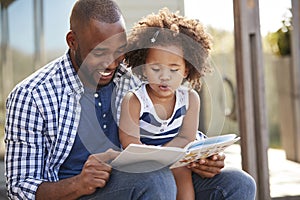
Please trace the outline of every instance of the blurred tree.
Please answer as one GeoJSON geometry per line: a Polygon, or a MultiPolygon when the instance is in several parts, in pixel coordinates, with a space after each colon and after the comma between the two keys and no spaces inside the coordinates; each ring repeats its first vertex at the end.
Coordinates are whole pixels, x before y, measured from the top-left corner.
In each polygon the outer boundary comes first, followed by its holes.
{"type": "MultiPolygon", "coordinates": [[[[267,35],[267,39],[271,47],[272,51],[273,52],[277,55],[282,56],[287,56],[291,54],[290,35],[292,29],[291,22],[291,17],[285,17],[282,21],[282,27],[277,30],[276,32],[270,33],[267,35]]],[[[291,9],[289,9],[289,13],[291,14],[291,9]]]]}

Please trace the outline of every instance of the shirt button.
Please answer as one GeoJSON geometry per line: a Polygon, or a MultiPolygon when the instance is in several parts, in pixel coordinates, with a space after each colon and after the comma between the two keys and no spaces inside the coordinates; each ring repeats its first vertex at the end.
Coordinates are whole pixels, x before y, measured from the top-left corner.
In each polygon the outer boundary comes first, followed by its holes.
{"type": "Polygon", "coordinates": [[[167,125],[167,122],[163,122],[163,125],[167,125]]]}
{"type": "Polygon", "coordinates": [[[101,102],[98,102],[98,106],[101,107],[102,103],[101,105],[101,102]]]}
{"type": "Polygon", "coordinates": [[[106,129],[107,127],[107,125],[105,123],[103,126],[103,129],[106,129]]]}
{"type": "Polygon", "coordinates": [[[97,98],[99,97],[99,94],[98,93],[94,93],[94,97],[97,98]]]}
{"type": "Polygon", "coordinates": [[[106,116],[106,114],[103,114],[103,118],[107,117],[106,116]]]}
{"type": "Polygon", "coordinates": [[[165,129],[160,129],[160,132],[163,132],[164,130],[165,129]]]}

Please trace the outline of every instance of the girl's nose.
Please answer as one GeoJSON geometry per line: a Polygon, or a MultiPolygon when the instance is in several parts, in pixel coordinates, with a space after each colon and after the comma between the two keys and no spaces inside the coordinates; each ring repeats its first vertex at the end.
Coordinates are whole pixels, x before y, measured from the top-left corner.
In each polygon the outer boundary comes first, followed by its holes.
{"type": "Polygon", "coordinates": [[[170,80],[171,76],[169,70],[164,69],[164,70],[161,71],[160,78],[162,80],[170,80]]]}

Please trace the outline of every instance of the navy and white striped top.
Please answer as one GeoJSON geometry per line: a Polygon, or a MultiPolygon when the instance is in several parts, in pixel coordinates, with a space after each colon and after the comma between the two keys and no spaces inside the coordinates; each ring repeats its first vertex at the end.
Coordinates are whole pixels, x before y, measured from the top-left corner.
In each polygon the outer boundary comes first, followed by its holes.
{"type": "Polygon", "coordinates": [[[174,138],[178,134],[188,107],[189,100],[188,97],[189,95],[188,88],[182,86],[176,90],[176,101],[174,109],[172,114],[170,118],[165,120],[160,119],[156,113],[155,109],[151,100],[146,90],[146,84],[142,84],[140,87],[132,91],[137,97],[141,103],[140,120],[140,134],[141,142],[145,144],[152,145],[162,145],[168,142],[174,138]]]}

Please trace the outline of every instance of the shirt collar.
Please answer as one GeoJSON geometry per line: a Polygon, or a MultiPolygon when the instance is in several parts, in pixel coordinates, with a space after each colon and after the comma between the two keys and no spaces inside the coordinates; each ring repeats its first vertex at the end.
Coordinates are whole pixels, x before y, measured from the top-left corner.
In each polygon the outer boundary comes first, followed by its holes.
{"type": "Polygon", "coordinates": [[[118,85],[118,83],[122,77],[123,76],[127,76],[125,77],[130,78],[132,75],[130,68],[126,68],[128,67],[124,64],[122,63],[120,63],[114,76],[113,82],[117,85],[118,85]]]}
{"type": "Polygon", "coordinates": [[[83,90],[83,85],[71,61],[70,55],[70,51],[68,50],[64,56],[61,65],[62,63],[65,79],[66,77],[66,85],[70,90],[71,93],[75,93],[79,94],[83,93],[84,89],[83,90]]]}

